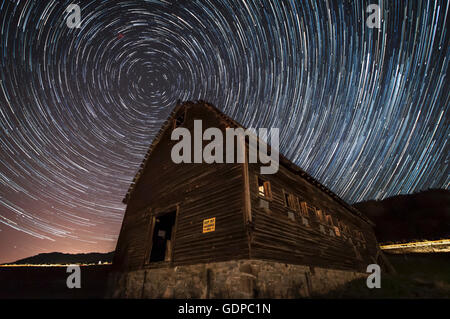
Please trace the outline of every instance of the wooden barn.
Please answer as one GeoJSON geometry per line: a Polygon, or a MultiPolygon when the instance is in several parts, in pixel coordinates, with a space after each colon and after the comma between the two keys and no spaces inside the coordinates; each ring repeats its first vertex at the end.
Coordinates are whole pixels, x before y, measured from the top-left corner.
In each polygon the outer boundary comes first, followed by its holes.
{"type": "MultiPolygon", "coordinates": [[[[172,147],[178,142],[171,139],[172,130],[180,126],[193,131],[194,120],[202,120],[203,128],[216,127],[225,133],[227,128],[243,127],[205,101],[178,103],[154,140],[124,199],[127,206],[113,262],[115,271],[110,280],[109,296],[140,298],[298,298],[326,292],[352,279],[367,276],[367,265],[375,263],[382,264],[382,258],[373,229],[374,225],[358,211],[280,154],[278,173],[263,176],[260,172],[261,163],[249,163],[248,159],[241,163],[174,163],[171,157],[172,147]]],[[[248,151],[248,139],[244,147],[248,151]]]]}

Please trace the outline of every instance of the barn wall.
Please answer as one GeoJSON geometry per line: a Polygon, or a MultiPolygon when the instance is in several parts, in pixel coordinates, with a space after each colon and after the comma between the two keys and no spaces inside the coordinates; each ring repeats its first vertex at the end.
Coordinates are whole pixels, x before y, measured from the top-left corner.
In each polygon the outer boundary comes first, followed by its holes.
{"type": "MultiPolygon", "coordinates": [[[[156,213],[165,207],[178,205],[178,213],[172,265],[203,263],[236,259],[254,258],[337,269],[363,271],[368,264],[373,263],[378,251],[376,239],[370,225],[355,215],[324,191],[281,164],[278,174],[260,176],[270,182],[273,195],[273,199],[268,203],[269,209],[261,208],[257,188],[258,164],[248,164],[248,179],[250,191],[250,206],[245,200],[245,189],[244,184],[247,179],[243,164],[174,164],[170,157],[171,148],[176,143],[170,140],[171,127],[158,138],[159,142],[153,150],[129,200],[116,251],[115,265],[123,269],[137,269],[146,267],[151,237],[151,220],[156,213]],[[346,234],[346,238],[323,233],[319,230],[320,224],[315,216],[308,216],[309,226],[303,225],[300,213],[295,211],[294,221],[287,216],[288,209],[285,205],[283,191],[293,194],[332,217],[336,226],[338,220],[345,223],[351,230],[362,230],[365,239],[363,243],[357,241],[353,234],[346,234]],[[202,234],[202,221],[216,216],[216,232],[202,234]],[[251,223],[247,225],[247,214],[251,212],[251,223]]],[[[223,131],[231,124],[214,111],[203,105],[188,104],[184,127],[193,130],[193,119],[203,119],[203,130],[209,127],[219,127],[223,131]]],[[[179,114],[185,111],[180,109],[179,114]]]]}
{"type": "MultiPolygon", "coordinates": [[[[243,164],[174,164],[170,156],[172,147],[176,142],[170,140],[171,128],[159,137],[159,142],[152,151],[145,168],[129,200],[117,246],[114,263],[118,268],[133,269],[142,268],[147,260],[151,237],[151,221],[154,214],[163,209],[172,205],[178,205],[178,212],[173,251],[173,265],[243,258],[248,257],[248,244],[244,221],[243,200],[244,187],[242,177],[243,164]],[[216,231],[202,234],[202,220],[216,217],[216,231]]],[[[213,112],[206,112],[205,107],[192,105],[187,109],[184,126],[193,132],[193,119],[203,119],[203,129],[209,127],[218,127],[225,130],[226,124],[213,112]]]]}
{"type": "Polygon", "coordinates": [[[278,173],[271,175],[259,175],[259,165],[250,163],[250,187],[254,228],[251,237],[251,258],[257,258],[280,261],[297,264],[310,265],[338,269],[348,269],[364,271],[368,264],[374,263],[373,259],[377,252],[377,243],[371,226],[351,213],[327,194],[306,180],[280,165],[278,173]],[[341,236],[331,236],[328,228],[324,227],[327,233],[323,234],[319,229],[318,219],[314,216],[308,215],[309,226],[305,226],[302,221],[300,212],[294,212],[295,221],[288,217],[288,211],[293,211],[285,206],[283,190],[296,196],[326,213],[331,215],[336,226],[338,219],[348,225],[351,230],[362,230],[366,242],[361,244],[358,248],[356,244],[356,239],[352,238],[354,245],[341,236]],[[269,209],[261,207],[257,181],[258,175],[271,183],[273,199],[268,202],[269,209]]]}

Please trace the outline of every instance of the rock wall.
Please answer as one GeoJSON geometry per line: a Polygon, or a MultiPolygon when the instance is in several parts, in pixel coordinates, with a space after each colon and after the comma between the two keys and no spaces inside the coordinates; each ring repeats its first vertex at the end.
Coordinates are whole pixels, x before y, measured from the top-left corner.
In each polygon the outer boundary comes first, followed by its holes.
{"type": "Polygon", "coordinates": [[[112,273],[108,283],[109,288],[107,297],[112,298],[249,298],[299,298],[326,293],[354,279],[368,276],[368,274],[356,272],[289,264],[260,260],[239,260],[233,261],[199,264],[166,268],[156,268],[133,271],[126,273],[112,273]]]}

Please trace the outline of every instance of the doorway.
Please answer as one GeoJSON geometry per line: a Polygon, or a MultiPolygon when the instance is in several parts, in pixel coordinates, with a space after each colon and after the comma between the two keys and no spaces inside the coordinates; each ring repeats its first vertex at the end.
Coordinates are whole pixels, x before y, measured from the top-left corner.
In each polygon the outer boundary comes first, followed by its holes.
{"type": "Polygon", "coordinates": [[[152,238],[152,247],[150,257],[150,262],[171,261],[172,256],[173,242],[173,236],[176,217],[176,211],[171,211],[173,212],[164,213],[154,217],[154,224],[155,222],[152,238]]]}

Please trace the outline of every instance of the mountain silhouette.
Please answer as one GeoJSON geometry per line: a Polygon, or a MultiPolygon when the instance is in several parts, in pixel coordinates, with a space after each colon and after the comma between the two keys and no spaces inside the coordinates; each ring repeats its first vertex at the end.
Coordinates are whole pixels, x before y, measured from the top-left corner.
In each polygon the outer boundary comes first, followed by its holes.
{"type": "Polygon", "coordinates": [[[353,205],[355,207],[376,224],[375,231],[378,241],[382,243],[387,242],[404,242],[416,240],[433,240],[446,238],[450,238],[450,191],[443,189],[431,189],[426,191],[407,195],[400,195],[384,199],[379,201],[373,200],[357,203],[353,205]]]}
{"type": "Polygon", "coordinates": [[[102,253],[89,253],[71,254],[56,252],[49,253],[43,253],[33,256],[18,260],[11,264],[76,264],[83,263],[88,264],[102,262],[112,262],[112,259],[114,252],[102,253]]]}

